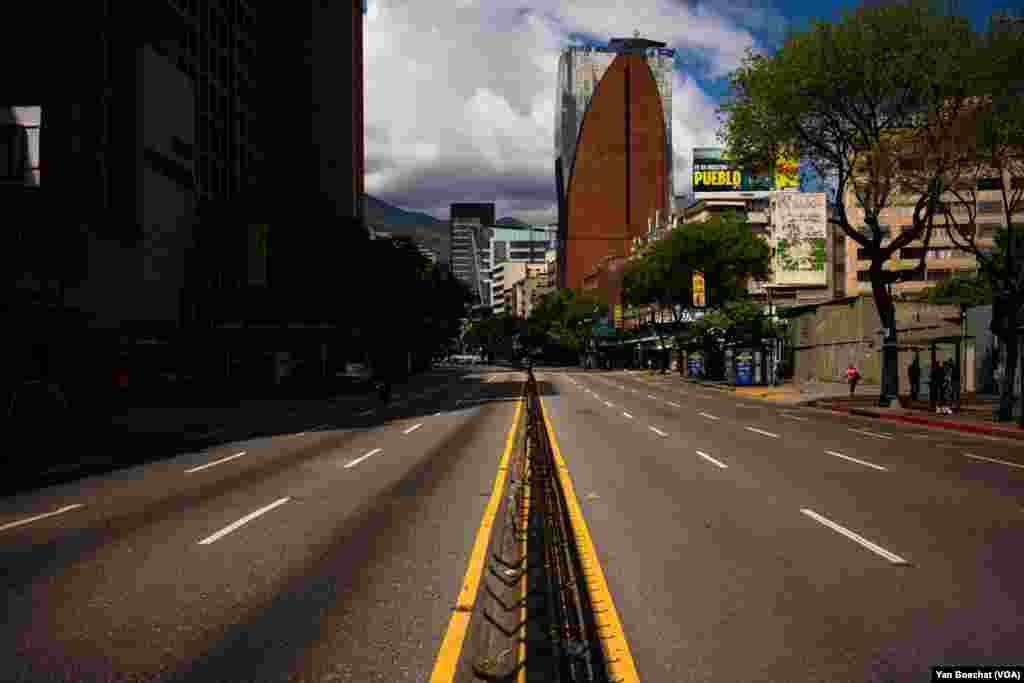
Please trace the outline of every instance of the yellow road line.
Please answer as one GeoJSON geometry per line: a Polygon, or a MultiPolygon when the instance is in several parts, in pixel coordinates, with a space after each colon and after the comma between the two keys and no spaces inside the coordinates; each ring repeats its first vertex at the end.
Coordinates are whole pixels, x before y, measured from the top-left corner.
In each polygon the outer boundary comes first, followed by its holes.
{"type": "Polygon", "coordinates": [[[439,651],[430,681],[434,683],[450,683],[454,679],[482,576],[492,528],[501,500],[513,445],[523,406],[522,396],[518,401],[512,424],[507,436],[506,444],[492,490],[492,494],[483,516],[471,554],[462,588],[439,651]]]}
{"type": "MultiPolygon", "coordinates": [[[[523,533],[521,544],[523,563],[523,575],[521,579],[521,596],[522,602],[520,610],[520,624],[525,624],[527,617],[527,608],[526,603],[528,592],[527,577],[529,564],[527,554],[530,494],[529,482],[529,445],[527,445],[526,459],[523,465],[521,479],[522,479],[523,509],[519,527],[523,533]]],[[[516,666],[522,666],[517,675],[517,683],[526,683],[526,668],[523,664],[526,657],[525,629],[523,635],[518,645],[517,652],[516,666]]]]}
{"type": "Polygon", "coordinates": [[[588,584],[598,630],[604,646],[609,675],[620,683],[637,683],[640,679],[623,629],[580,506],[574,491],[566,463],[561,454],[555,433],[541,399],[541,410],[554,453],[558,474],[567,502],[583,566],[589,571],[588,584]]]}

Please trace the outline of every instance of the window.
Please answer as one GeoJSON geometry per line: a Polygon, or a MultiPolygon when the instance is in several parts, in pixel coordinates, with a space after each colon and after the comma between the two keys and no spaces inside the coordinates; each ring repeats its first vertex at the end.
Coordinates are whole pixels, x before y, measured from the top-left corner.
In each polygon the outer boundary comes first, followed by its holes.
{"type": "Polygon", "coordinates": [[[871,260],[868,254],[868,250],[863,248],[857,248],[857,260],[871,260]]]}
{"type": "Polygon", "coordinates": [[[977,210],[979,214],[997,214],[1002,212],[1003,206],[1001,201],[979,201],[977,204],[977,210]]]}
{"type": "Polygon", "coordinates": [[[903,277],[904,281],[925,281],[925,271],[921,270],[922,271],[910,271],[905,273],[903,277]]]}
{"type": "Polygon", "coordinates": [[[928,253],[928,258],[939,259],[948,259],[957,256],[958,249],[947,247],[941,247],[939,248],[929,248],[928,253]]]}
{"type": "Polygon", "coordinates": [[[41,106],[20,106],[11,108],[4,107],[6,116],[0,126],[0,182],[13,183],[38,186],[41,179],[40,150],[41,106]]]}
{"type": "Polygon", "coordinates": [[[923,253],[923,247],[909,247],[900,249],[900,259],[919,259],[923,253]]]}
{"type": "MultiPolygon", "coordinates": [[[[879,223],[878,227],[881,234],[881,239],[885,240],[889,238],[891,234],[891,225],[879,223]]],[[[866,225],[859,227],[861,233],[870,237],[874,237],[874,229],[866,225]]]]}
{"type": "Polygon", "coordinates": [[[941,281],[947,279],[952,276],[952,271],[946,270],[929,270],[927,274],[927,281],[941,281]]]}
{"type": "Polygon", "coordinates": [[[983,178],[978,180],[978,190],[983,191],[1002,190],[1001,180],[998,178],[983,178]]]}
{"type": "Polygon", "coordinates": [[[870,282],[870,271],[858,271],[857,276],[857,282],[870,282]]]}

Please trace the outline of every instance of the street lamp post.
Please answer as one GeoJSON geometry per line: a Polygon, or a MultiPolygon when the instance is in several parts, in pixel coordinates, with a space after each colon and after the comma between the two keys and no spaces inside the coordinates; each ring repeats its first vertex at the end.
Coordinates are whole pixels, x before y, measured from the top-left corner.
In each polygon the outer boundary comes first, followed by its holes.
{"type": "MultiPolygon", "coordinates": [[[[880,367],[881,371],[880,392],[878,403],[878,407],[889,407],[891,404],[891,398],[889,394],[889,389],[896,389],[888,387],[888,356],[887,352],[891,347],[891,330],[887,327],[883,326],[880,331],[882,336],[881,341],[881,358],[880,367]]],[[[894,308],[893,321],[895,325],[895,302],[892,301],[892,283],[887,281],[885,285],[889,296],[889,300],[894,308]]]]}

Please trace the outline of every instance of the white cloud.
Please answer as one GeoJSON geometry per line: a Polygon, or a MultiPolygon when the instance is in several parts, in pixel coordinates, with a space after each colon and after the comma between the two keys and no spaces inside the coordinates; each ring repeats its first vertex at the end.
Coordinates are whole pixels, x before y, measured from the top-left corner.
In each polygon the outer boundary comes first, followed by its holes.
{"type": "MultiPolygon", "coordinates": [[[[700,4],[692,10],[675,0],[636,0],[627,6],[619,0],[603,0],[580,4],[550,0],[525,0],[513,8],[504,0],[458,0],[454,2],[423,2],[415,0],[370,0],[365,23],[367,192],[405,208],[428,211],[445,219],[449,203],[460,201],[496,201],[499,215],[513,214],[522,219],[541,222],[554,221],[553,132],[558,51],[571,43],[570,33],[593,35],[601,40],[632,35],[634,29],[651,38],[706,55],[709,75],[721,75],[737,65],[745,47],[755,45],[751,34],[727,16],[700,4]]],[[[714,104],[691,80],[678,77],[673,98],[676,194],[689,184],[688,158],[693,145],[714,144],[714,104]]]]}
{"type": "Polygon", "coordinates": [[[691,164],[693,147],[718,146],[717,134],[718,126],[717,103],[700,89],[693,80],[677,73],[673,83],[673,108],[674,188],[677,196],[689,194],[692,187],[691,164]]]}

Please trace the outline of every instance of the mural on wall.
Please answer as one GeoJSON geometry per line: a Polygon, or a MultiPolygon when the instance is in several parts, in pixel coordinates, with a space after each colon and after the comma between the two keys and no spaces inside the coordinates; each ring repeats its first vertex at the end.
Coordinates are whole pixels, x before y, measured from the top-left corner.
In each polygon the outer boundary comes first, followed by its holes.
{"type": "Polygon", "coordinates": [[[775,246],[774,270],[774,285],[827,285],[826,260],[826,237],[827,209],[825,193],[780,192],[772,195],[770,202],[772,229],[772,240],[775,246]]]}

